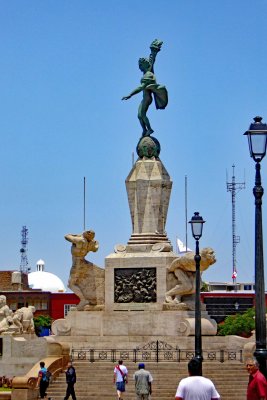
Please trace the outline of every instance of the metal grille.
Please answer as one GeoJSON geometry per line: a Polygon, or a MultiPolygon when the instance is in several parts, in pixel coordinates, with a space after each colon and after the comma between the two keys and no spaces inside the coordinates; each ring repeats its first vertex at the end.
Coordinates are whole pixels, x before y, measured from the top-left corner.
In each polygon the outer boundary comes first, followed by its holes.
{"type": "MultiPolygon", "coordinates": [[[[187,350],[179,349],[178,346],[176,348],[162,341],[154,341],[147,344],[142,347],[138,347],[134,349],[106,349],[84,348],[73,348],[71,354],[72,360],[82,360],[92,362],[111,362],[113,363],[121,359],[121,360],[138,363],[139,362],[183,362],[188,361],[193,358],[195,354],[194,350],[187,350]]],[[[210,362],[215,361],[223,363],[224,362],[243,362],[243,354],[242,350],[225,350],[217,349],[219,350],[203,351],[203,362],[208,361],[210,362]]]]}

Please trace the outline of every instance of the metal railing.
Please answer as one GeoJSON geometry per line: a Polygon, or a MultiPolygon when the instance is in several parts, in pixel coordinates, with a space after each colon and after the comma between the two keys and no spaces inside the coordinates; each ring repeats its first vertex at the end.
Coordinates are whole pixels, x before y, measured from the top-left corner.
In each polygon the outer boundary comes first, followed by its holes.
{"type": "MultiPolygon", "coordinates": [[[[154,341],[140,348],[138,347],[134,349],[106,349],[84,348],[72,348],[71,355],[72,360],[95,362],[110,362],[114,363],[120,359],[124,361],[130,361],[135,363],[142,362],[183,362],[188,361],[193,358],[195,353],[194,350],[184,350],[177,347],[176,348],[162,341],[154,341]]],[[[242,350],[225,350],[220,349],[216,350],[203,351],[203,362],[208,361],[210,362],[215,361],[222,363],[226,361],[234,361],[242,363],[243,361],[243,354],[242,350]]]]}

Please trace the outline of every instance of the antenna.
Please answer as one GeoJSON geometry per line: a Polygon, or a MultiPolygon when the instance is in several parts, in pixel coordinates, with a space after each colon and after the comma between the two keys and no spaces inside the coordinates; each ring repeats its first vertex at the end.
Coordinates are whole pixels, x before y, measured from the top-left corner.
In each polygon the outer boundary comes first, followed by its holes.
{"type": "Polygon", "coordinates": [[[20,270],[21,273],[27,273],[31,270],[30,269],[28,266],[27,250],[28,238],[28,230],[25,225],[24,227],[23,225],[21,232],[21,247],[20,251],[21,255],[20,270]]]}
{"type": "Polygon", "coordinates": [[[236,285],[237,272],[236,261],[236,246],[240,241],[240,236],[236,236],[236,217],[235,206],[237,190],[238,192],[241,190],[245,188],[245,182],[239,183],[235,182],[235,165],[232,166],[233,170],[232,181],[230,182],[226,182],[228,192],[231,192],[232,198],[232,269],[232,276],[233,284],[236,285]]]}

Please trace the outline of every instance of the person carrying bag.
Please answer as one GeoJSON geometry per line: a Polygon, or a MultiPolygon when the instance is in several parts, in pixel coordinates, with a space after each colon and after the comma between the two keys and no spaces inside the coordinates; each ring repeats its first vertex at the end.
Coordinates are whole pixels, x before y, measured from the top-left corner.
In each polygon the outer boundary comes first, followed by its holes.
{"type": "Polygon", "coordinates": [[[118,400],[123,400],[121,396],[124,391],[125,393],[125,384],[128,383],[128,371],[126,367],[126,366],[123,365],[123,361],[121,360],[119,360],[118,365],[115,366],[114,371],[114,375],[113,382],[116,383],[116,387],[118,398],[118,400]]]}

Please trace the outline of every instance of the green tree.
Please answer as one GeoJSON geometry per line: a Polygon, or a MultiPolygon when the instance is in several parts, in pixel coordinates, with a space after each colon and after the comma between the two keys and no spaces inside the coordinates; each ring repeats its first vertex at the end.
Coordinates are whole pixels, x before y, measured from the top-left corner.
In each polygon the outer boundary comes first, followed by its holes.
{"type": "Polygon", "coordinates": [[[34,319],[35,332],[38,337],[40,333],[42,328],[44,327],[49,328],[51,327],[52,319],[50,316],[46,315],[40,315],[36,317],[34,317],[33,321],[34,319]]]}
{"type": "Polygon", "coordinates": [[[218,325],[218,335],[226,336],[227,335],[233,335],[244,336],[248,337],[252,335],[252,332],[255,328],[255,308],[250,308],[243,313],[227,316],[225,320],[222,324],[218,325]]]}
{"type": "Polygon", "coordinates": [[[202,291],[200,292],[209,292],[209,288],[208,283],[207,283],[203,281],[202,280],[202,285],[200,290],[202,291]]]}

